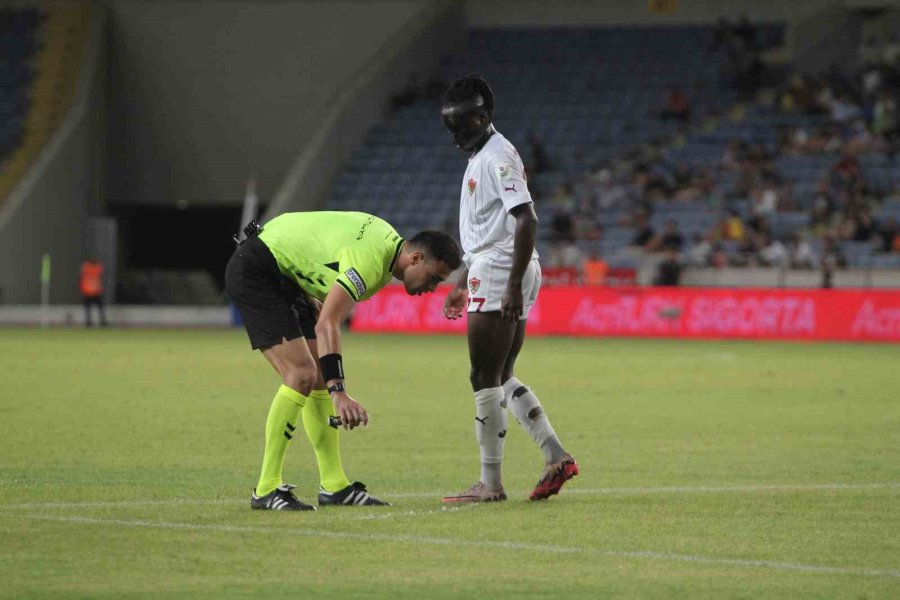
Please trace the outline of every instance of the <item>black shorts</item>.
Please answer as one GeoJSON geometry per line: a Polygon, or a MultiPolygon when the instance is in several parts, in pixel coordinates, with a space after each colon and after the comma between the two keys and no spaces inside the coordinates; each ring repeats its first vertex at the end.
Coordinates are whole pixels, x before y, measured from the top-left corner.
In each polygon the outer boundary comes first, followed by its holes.
{"type": "Polygon", "coordinates": [[[274,257],[264,243],[254,235],[238,247],[228,263],[225,275],[225,288],[241,315],[253,349],[263,349],[280,344],[283,339],[291,340],[302,336],[307,339],[315,339],[316,312],[304,292],[280,272],[274,257]]]}

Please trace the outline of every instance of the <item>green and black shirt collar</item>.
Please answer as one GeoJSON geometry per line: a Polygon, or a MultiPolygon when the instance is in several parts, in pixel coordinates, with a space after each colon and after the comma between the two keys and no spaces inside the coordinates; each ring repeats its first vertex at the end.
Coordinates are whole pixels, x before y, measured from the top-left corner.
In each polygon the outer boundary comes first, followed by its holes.
{"type": "Polygon", "coordinates": [[[397,234],[397,240],[396,245],[393,256],[388,268],[388,272],[392,273],[397,260],[401,251],[402,246],[405,240],[397,234]]]}

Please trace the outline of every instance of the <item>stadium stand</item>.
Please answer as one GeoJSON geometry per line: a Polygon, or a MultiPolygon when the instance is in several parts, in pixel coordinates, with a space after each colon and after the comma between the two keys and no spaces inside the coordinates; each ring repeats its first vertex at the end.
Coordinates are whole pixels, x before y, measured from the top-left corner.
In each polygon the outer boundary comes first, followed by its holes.
{"type": "MultiPolygon", "coordinates": [[[[862,61],[814,79],[762,65],[761,54],[782,44],[785,27],[776,23],[730,28],[721,21],[715,26],[683,26],[476,30],[469,33],[467,53],[443,61],[442,78],[447,81],[467,72],[481,72],[492,82],[499,101],[494,123],[522,152],[545,235],[538,248],[549,266],[570,267],[601,257],[613,267],[635,267],[647,257],[674,249],[691,266],[768,266],[812,268],[823,266],[900,267],[900,196],[891,198],[900,183],[900,165],[893,160],[897,135],[897,107],[889,90],[896,85],[897,66],[862,61]]],[[[404,234],[423,227],[454,229],[464,156],[449,143],[436,115],[440,95],[433,86],[404,92],[405,102],[373,130],[335,186],[328,207],[369,211],[391,220],[404,234]]]]}
{"type": "Polygon", "coordinates": [[[84,56],[90,20],[90,3],[73,1],[49,3],[45,12],[33,7],[0,9],[0,113],[4,117],[0,137],[0,201],[6,197],[38,155],[69,109],[75,94],[79,72],[84,56]]]}
{"type": "Polygon", "coordinates": [[[0,130],[0,160],[5,161],[16,147],[21,143],[28,106],[30,86],[34,77],[34,68],[32,61],[37,49],[38,30],[43,16],[37,9],[15,9],[5,8],[0,10],[0,116],[3,124],[0,130]]]}

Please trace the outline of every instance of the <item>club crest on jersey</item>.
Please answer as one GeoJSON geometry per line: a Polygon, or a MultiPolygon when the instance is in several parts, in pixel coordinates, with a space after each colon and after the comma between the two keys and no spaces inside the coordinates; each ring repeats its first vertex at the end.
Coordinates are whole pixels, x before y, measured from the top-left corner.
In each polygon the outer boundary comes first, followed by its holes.
{"type": "Polygon", "coordinates": [[[475,191],[477,183],[474,179],[470,179],[468,182],[468,186],[469,194],[473,195],[475,191]]]}
{"type": "Polygon", "coordinates": [[[512,172],[510,165],[500,165],[498,171],[499,169],[499,175],[501,179],[507,179],[511,176],[512,172]]]}
{"type": "Polygon", "coordinates": [[[469,280],[469,289],[472,294],[476,293],[480,286],[481,280],[474,277],[469,280]]]}

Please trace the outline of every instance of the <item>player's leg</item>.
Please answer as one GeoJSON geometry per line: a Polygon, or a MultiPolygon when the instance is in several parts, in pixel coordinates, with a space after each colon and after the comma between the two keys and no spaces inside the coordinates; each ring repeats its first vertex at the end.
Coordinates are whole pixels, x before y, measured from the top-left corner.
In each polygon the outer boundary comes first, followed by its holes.
{"type": "Polygon", "coordinates": [[[523,318],[518,322],[514,338],[504,366],[502,378],[505,397],[515,419],[541,450],[545,461],[545,468],[537,485],[531,494],[530,499],[542,499],[557,493],[565,482],[578,474],[578,467],[574,458],[564,449],[557,436],[542,405],[534,392],[514,376],[515,363],[524,344],[526,333],[527,316],[537,297],[540,285],[539,267],[536,262],[530,265],[525,278],[528,285],[523,290],[526,296],[526,310],[523,318]]]}
{"type": "Polygon", "coordinates": [[[471,369],[470,377],[475,399],[475,431],[480,450],[481,462],[481,476],[479,482],[461,495],[445,497],[444,502],[471,502],[505,500],[506,496],[502,486],[501,467],[507,424],[506,402],[501,384],[501,377],[506,357],[510,349],[516,330],[516,324],[504,320],[498,312],[469,312],[468,317],[468,340],[471,369]]]}
{"type": "Polygon", "coordinates": [[[542,405],[534,392],[514,376],[514,367],[516,359],[524,343],[527,322],[524,318],[518,322],[512,347],[505,363],[502,378],[505,397],[515,419],[541,450],[547,464],[556,463],[564,459],[568,454],[563,448],[546,414],[542,405]]]}

